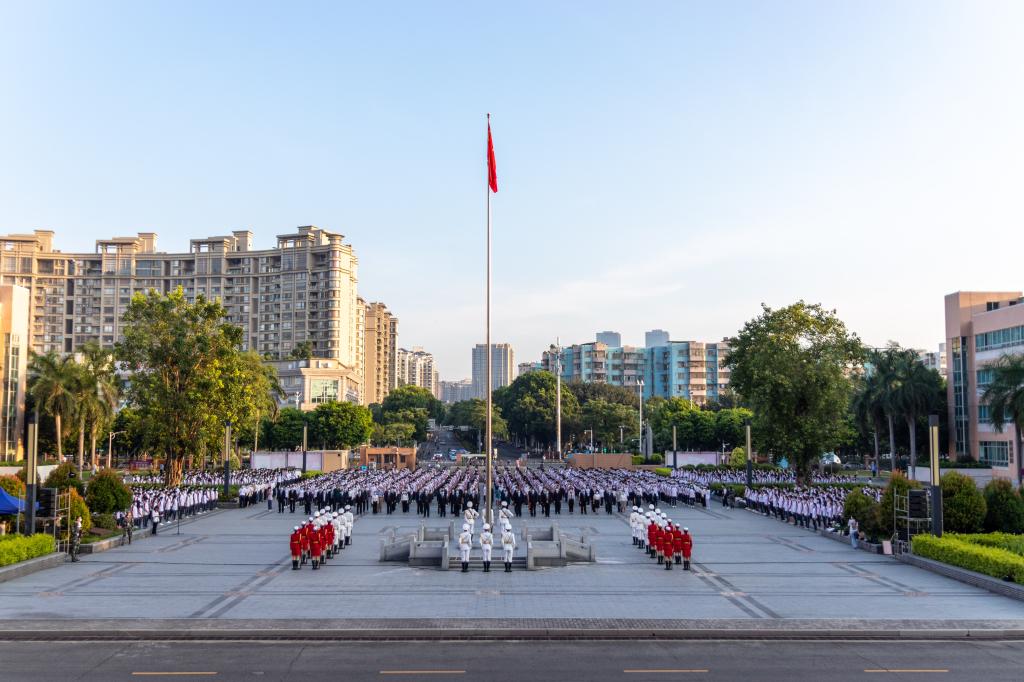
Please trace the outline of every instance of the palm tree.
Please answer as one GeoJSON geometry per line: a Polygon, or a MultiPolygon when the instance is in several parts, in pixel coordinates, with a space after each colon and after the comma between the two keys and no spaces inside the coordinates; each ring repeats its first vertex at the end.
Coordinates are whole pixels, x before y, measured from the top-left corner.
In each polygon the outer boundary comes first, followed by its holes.
{"type": "Polygon", "coordinates": [[[989,406],[990,420],[997,431],[1002,433],[1007,421],[1011,421],[1015,427],[1015,443],[1017,456],[1016,467],[1019,473],[1021,466],[1020,460],[1024,428],[1024,354],[1006,354],[987,367],[992,370],[992,382],[981,396],[981,401],[989,406]]]}
{"type": "Polygon", "coordinates": [[[904,351],[901,356],[897,371],[897,379],[893,401],[905,419],[909,433],[910,445],[910,471],[912,480],[916,472],[917,448],[917,422],[919,417],[934,409],[938,392],[941,386],[941,379],[937,372],[926,367],[913,351],[904,351]]]}
{"type": "Polygon", "coordinates": [[[873,385],[874,408],[882,413],[887,423],[889,439],[889,446],[891,459],[890,466],[891,471],[895,470],[896,455],[895,450],[895,419],[899,412],[899,406],[896,398],[899,386],[900,376],[899,370],[904,352],[897,344],[892,342],[884,349],[871,351],[868,357],[872,366],[869,377],[873,385]]]}
{"type": "Polygon", "coordinates": [[[101,347],[95,342],[89,342],[79,350],[75,386],[77,405],[76,414],[79,424],[79,469],[84,465],[84,443],[87,427],[90,438],[91,465],[96,466],[96,443],[98,432],[101,426],[112,418],[118,404],[119,388],[113,355],[110,351],[101,347]]]}
{"type": "Polygon", "coordinates": [[[877,395],[878,387],[877,374],[861,376],[857,380],[851,408],[858,422],[866,429],[871,431],[873,438],[874,462],[879,463],[880,450],[879,437],[884,419],[884,413],[877,395]]]}
{"type": "Polygon", "coordinates": [[[42,412],[54,418],[56,435],[58,460],[63,460],[63,420],[73,414],[75,407],[74,386],[75,364],[73,360],[51,351],[43,355],[33,354],[29,368],[29,390],[42,412]]]}

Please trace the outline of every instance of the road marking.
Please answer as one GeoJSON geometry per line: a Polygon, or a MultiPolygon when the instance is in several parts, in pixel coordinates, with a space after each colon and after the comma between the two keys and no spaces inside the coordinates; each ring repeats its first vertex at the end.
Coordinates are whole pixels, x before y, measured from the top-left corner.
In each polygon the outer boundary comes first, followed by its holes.
{"type": "Polygon", "coordinates": [[[691,673],[708,673],[709,669],[626,669],[622,672],[629,674],[668,674],[691,673]]]}
{"type": "Polygon", "coordinates": [[[429,675],[433,674],[440,675],[458,675],[465,674],[466,670],[383,670],[379,671],[379,675],[429,675]]]}
{"type": "Polygon", "coordinates": [[[175,672],[133,672],[132,676],[214,676],[218,674],[217,672],[175,672]]]}
{"type": "Polygon", "coordinates": [[[864,673],[889,673],[893,674],[912,673],[948,673],[949,669],[865,669],[864,673]]]}

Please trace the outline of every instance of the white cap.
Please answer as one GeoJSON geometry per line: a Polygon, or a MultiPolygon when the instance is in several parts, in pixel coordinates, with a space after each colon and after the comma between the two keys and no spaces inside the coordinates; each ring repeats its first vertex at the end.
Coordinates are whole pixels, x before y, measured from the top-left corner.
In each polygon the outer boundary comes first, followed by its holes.
{"type": "Polygon", "coordinates": [[[654,510],[655,508],[656,507],[652,504],[649,504],[648,508],[651,510],[654,510]]]}
{"type": "Polygon", "coordinates": [[[462,530],[467,531],[469,530],[469,524],[463,524],[462,530]]]}
{"type": "Polygon", "coordinates": [[[507,501],[503,501],[502,503],[502,507],[506,507],[508,506],[508,502],[507,501]]]}
{"type": "Polygon", "coordinates": [[[298,531],[300,528],[299,526],[295,526],[293,529],[294,531],[298,531]]]}
{"type": "Polygon", "coordinates": [[[472,508],[473,504],[473,502],[471,501],[467,501],[467,508],[472,508]]]}
{"type": "Polygon", "coordinates": [[[683,530],[684,532],[688,532],[688,528],[684,527],[683,530]]]}
{"type": "Polygon", "coordinates": [[[485,523],[484,525],[483,523],[483,529],[485,530],[489,530],[490,528],[490,524],[485,523]]]}
{"type": "Polygon", "coordinates": [[[346,504],[345,509],[347,511],[351,510],[351,506],[346,504]]]}

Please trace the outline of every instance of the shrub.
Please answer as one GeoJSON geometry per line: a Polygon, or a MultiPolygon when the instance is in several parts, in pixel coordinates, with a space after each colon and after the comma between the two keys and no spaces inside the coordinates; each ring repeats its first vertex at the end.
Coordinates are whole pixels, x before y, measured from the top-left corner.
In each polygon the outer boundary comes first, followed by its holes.
{"type": "Polygon", "coordinates": [[[114,515],[109,513],[95,513],[92,515],[91,526],[95,528],[101,528],[111,530],[117,529],[117,524],[114,515]]]}
{"type": "Polygon", "coordinates": [[[895,531],[894,526],[894,500],[897,495],[906,495],[910,488],[921,488],[918,482],[908,480],[902,473],[897,470],[892,475],[886,487],[877,510],[877,528],[879,537],[891,537],[895,531]]]}
{"type": "Polygon", "coordinates": [[[71,496],[70,511],[69,517],[63,518],[61,526],[63,533],[62,538],[67,539],[69,530],[72,526],[79,515],[82,519],[82,530],[83,536],[92,526],[92,521],[90,511],[85,501],[79,493],[73,488],[69,491],[71,496]]]}
{"type": "Polygon", "coordinates": [[[110,513],[120,510],[125,510],[130,506],[132,499],[132,492],[116,472],[110,469],[104,469],[91,478],[87,486],[85,500],[90,509],[97,513],[110,513]]]}
{"type": "Polygon", "coordinates": [[[640,455],[633,455],[631,459],[633,465],[642,465],[644,462],[644,457],[640,455]]]}
{"type": "Polygon", "coordinates": [[[80,494],[84,492],[84,487],[81,481],[77,476],[76,468],[70,463],[65,462],[59,465],[49,474],[42,487],[62,490],[72,487],[80,494]]]}
{"type": "Polygon", "coordinates": [[[872,513],[872,509],[876,504],[875,500],[859,490],[855,490],[848,494],[845,500],[843,510],[843,515],[844,519],[855,518],[862,527],[867,523],[869,518],[872,513]]]}
{"type": "Polygon", "coordinates": [[[974,533],[982,530],[986,515],[986,500],[972,478],[955,471],[949,471],[941,477],[943,516],[943,528],[956,533],[974,533]]]}
{"type": "Polygon", "coordinates": [[[10,536],[0,541],[0,566],[5,566],[55,552],[53,535],[45,534],[35,534],[30,536],[10,536]]]}
{"type": "Polygon", "coordinates": [[[963,541],[979,545],[1003,549],[1019,555],[1024,556],[1024,538],[1020,535],[997,532],[985,534],[971,534],[965,535],[949,534],[949,536],[963,541]]]}
{"type": "Polygon", "coordinates": [[[648,462],[652,464],[661,464],[665,461],[663,455],[659,454],[653,454],[649,457],[648,462]]]}
{"type": "Polygon", "coordinates": [[[654,473],[661,476],[667,477],[671,476],[672,471],[671,468],[665,467],[660,467],[655,469],[654,468],[654,473]]]}
{"type": "Polygon", "coordinates": [[[305,479],[309,479],[316,478],[323,475],[322,471],[311,470],[307,470],[307,471],[301,474],[301,478],[305,479]]]}
{"type": "Polygon", "coordinates": [[[984,487],[984,494],[987,510],[984,525],[986,531],[999,531],[1007,533],[1024,533],[1024,500],[1007,479],[993,479],[984,487]]]}
{"type": "Polygon", "coordinates": [[[1000,548],[982,546],[970,542],[966,542],[957,536],[945,536],[941,538],[924,534],[914,536],[912,540],[912,551],[916,555],[956,566],[1001,579],[1008,579],[1024,585],[1024,557],[1000,548]]]}
{"type": "Polygon", "coordinates": [[[11,495],[18,498],[25,498],[25,484],[17,477],[13,475],[4,475],[0,477],[0,488],[1,488],[11,495]]]}

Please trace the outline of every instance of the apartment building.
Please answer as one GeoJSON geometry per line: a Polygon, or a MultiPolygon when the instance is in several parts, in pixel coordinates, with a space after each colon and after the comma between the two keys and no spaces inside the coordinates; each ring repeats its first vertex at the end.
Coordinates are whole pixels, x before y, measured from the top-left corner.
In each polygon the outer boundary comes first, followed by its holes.
{"type": "Polygon", "coordinates": [[[399,348],[396,352],[396,373],[398,385],[414,385],[428,389],[434,397],[439,397],[439,383],[438,374],[432,354],[424,351],[422,347],[414,347],[410,349],[399,348]]]}
{"type": "MultiPolygon", "coordinates": [[[[510,343],[496,343],[491,345],[492,390],[509,385],[516,377],[516,365],[514,361],[514,352],[510,343]]],[[[486,398],[487,375],[486,344],[477,344],[472,350],[472,369],[473,397],[486,398]]]]}
{"type": "Polygon", "coordinates": [[[465,379],[457,381],[440,381],[440,400],[447,404],[469,400],[474,397],[473,390],[473,384],[471,379],[465,379]]]}
{"type": "Polygon", "coordinates": [[[947,360],[946,343],[940,343],[937,351],[917,350],[918,356],[923,364],[927,367],[936,370],[945,380],[948,376],[947,368],[948,370],[947,360]]]}
{"type": "MultiPolygon", "coordinates": [[[[727,342],[671,341],[664,330],[652,330],[645,337],[658,345],[643,347],[625,346],[611,347],[599,341],[563,347],[560,352],[562,381],[592,382],[636,388],[642,379],[644,397],[682,397],[699,404],[718,400],[728,388],[729,372],[722,365],[728,351],[727,342]]],[[[540,364],[543,369],[553,372],[557,371],[558,349],[553,346],[543,353],[540,364]]]]}
{"type": "Polygon", "coordinates": [[[188,253],[157,252],[157,234],[143,231],[136,236],[97,240],[95,253],[65,253],[54,249],[53,231],[39,230],[30,235],[7,235],[0,238],[0,284],[21,285],[30,291],[29,336],[32,349],[41,354],[50,351],[70,353],[91,340],[109,348],[122,336],[121,319],[134,293],[151,290],[166,293],[180,287],[189,301],[201,296],[222,299],[229,321],[244,329],[244,346],[271,359],[286,358],[298,342],[312,342],[315,355],[355,367],[357,359],[357,259],[350,244],[343,243],[343,235],[305,225],[292,234],[278,235],[275,248],[254,251],[252,233],[243,229],[227,235],[191,240],[188,253]]]}
{"type": "Polygon", "coordinates": [[[364,354],[365,373],[364,378],[364,404],[380,403],[397,384],[396,370],[397,332],[398,319],[391,314],[384,303],[372,302],[365,305],[364,326],[365,349],[364,354]]]}
{"type": "Polygon", "coordinates": [[[25,419],[25,404],[29,347],[28,323],[29,317],[29,291],[24,287],[9,285],[0,285],[0,382],[0,457],[0,461],[13,462],[21,460],[24,456],[23,438],[25,419]]]}
{"type": "Polygon", "coordinates": [[[981,401],[981,396],[992,380],[992,372],[987,366],[1006,354],[1024,354],[1024,294],[1019,291],[1007,292],[956,292],[945,297],[946,346],[948,353],[948,418],[950,424],[948,450],[950,456],[959,459],[973,459],[992,466],[995,474],[1020,481],[1021,453],[1016,451],[1016,431],[1011,421],[1000,433],[992,426],[988,406],[981,401]]]}

